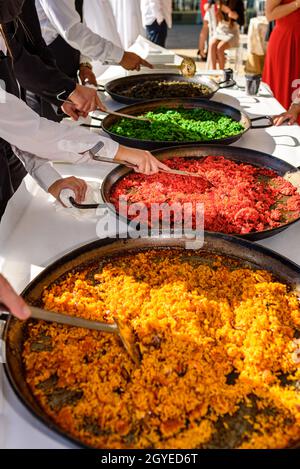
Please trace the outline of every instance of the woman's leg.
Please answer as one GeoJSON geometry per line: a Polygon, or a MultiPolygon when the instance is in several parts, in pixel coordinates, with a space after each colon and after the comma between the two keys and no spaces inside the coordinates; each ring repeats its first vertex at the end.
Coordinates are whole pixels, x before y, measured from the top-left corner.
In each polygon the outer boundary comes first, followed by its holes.
{"type": "Polygon", "coordinates": [[[209,44],[209,50],[211,63],[212,69],[216,69],[217,67],[217,51],[218,45],[220,41],[216,39],[212,39],[209,44]]]}
{"type": "Polygon", "coordinates": [[[203,58],[205,57],[206,53],[205,51],[206,47],[205,47],[208,36],[209,28],[208,21],[204,20],[203,23],[203,24],[199,37],[199,43],[198,48],[200,56],[203,58]]]}
{"type": "Polygon", "coordinates": [[[220,41],[218,45],[217,46],[217,57],[220,69],[224,69],[225,67],[225,50],[229,48],[229,41],[223,42],[225,41],[220,41]]]}

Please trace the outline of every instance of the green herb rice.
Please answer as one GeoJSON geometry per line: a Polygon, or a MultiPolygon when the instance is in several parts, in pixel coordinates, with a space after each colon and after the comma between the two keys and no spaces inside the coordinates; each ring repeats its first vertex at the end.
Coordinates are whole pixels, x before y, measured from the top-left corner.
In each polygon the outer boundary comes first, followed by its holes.
{"type": "Polygon", "coordinates": [[[190,109],[186,109],[182,107],[175,109],[168,109],[164,107],[160,107],[155,110],[142,115],[153,122],[137,121],[124,118],[120,120],[108,129],[113,133],[122,136],[139,140],[158,141],[203,141],[201,142],[229,137],[239,134],[244,130],[244,126],[231,118],[219,113],[208,111],[202,108],[190,109]]]}

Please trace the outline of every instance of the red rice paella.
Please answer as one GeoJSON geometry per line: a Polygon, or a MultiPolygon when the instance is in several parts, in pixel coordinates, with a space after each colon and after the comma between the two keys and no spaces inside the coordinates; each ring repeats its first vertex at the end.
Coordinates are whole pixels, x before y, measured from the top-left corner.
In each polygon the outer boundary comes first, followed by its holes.
{"type": "MultiPolygon", "coordinates": [[[[220,156],[208,156],[202,159],[190,158],[172,158],[163,162],[171,168],[201,174],[206,178],[180,176],[161,172],[154,175],[146,176],[141,174],[131,173],[127,175],[113,186],[110,197],[118,212],[126,207],[143,204],[149,209],[144,222],[151,226],[161,220],[162,212],[157,215],[150,214],[151,204],[179,204],[192,203],[192,227],[195,228],[196,203],[204,204],[204,230],[232,234],[245,234],[279,227],[298,218],[300,214],[300,196],[296,187],[272,170],[247,164],[238,163],[220,156]]],[[[176,224],[176,207],[171,221],[176,224]]]]}
{"type": "Polygon", "coordinates": [[[124,255],[114,258],[101,258],[97,263],[74,270],[45,289],[42,302],[47,309],[81,317],[112,322],[114,317],[121,319],[132,328],[142,355],[141,367],[132,364],[117,335],[34,321],[29,322],[23,353],[27,381],[33,394],[47,414],[65,431],[85,444],[97,448],[280,448],[290,446],[300,439],[300,366],[299,353],[300,309],[296,294],[266,271],[247,267],[232,259],[177,249],[154,249],[124,255]]]}

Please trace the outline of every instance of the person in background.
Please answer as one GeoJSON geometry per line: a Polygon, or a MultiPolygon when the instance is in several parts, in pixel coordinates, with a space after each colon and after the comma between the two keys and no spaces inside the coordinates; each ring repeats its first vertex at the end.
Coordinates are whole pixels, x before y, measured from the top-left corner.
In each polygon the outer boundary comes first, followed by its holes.
{"type": "MultiPolygon", "coordinates": [[[[118,29],[116,20],[110,0],[89,0],[83,2],[83,19],[88,28],[92,30],[96,34],[100,35],[104,38],[112,42],[120,48],[125,47],[122,43],[121,37],[118,29]]],[[[99,78],[108,68],[108,65],[101,64],[99,61],[92,60],[92,64],[94,72],[99,78]]]]}
{"type": "MultiPolygon", "coordinates": [[[[141,65],[143,65],[151,68],[151,65],[134,53],[124,51],[124,49],[96,34],[82,21],[84,0],[61,0],[58,2],[55,0],[35,0],[36,7],[41,27],[43,37],[54,58],[59,69],[76,82],[78,70],[81,84],[87,84],[97,86],[97,81],[92,69],[91,60],[98,61],[107,65],[120,65],[127,70],[139,70],[141,65]]],[[[44,100],[30,92],[27,95],[27,102],[32,108],[45,117],[59,121],[63,116],[56,113],[46,105],[44,100]]],[[[76,118],[74,114],[71,117],[76,118]]]]}
{"type": "MultiPolygon", "coordinates": [[[[141,4],[141,0],[109,0],[112,8],[116,23],[117,28],[121,41],[122,45],[125,49],[131,46],[136,40],[139,35],[143,36],[145,34],[142,21],[141,4]]],[[[90,3],[90,0],[89,0],[84,3],[90,3]]]]}
{"type": "Polygon", "coordinates": [[[164,48],[166,44],[167,34],[168,28],[172,28],[172,0],[141,0],[141,7],[143,24],[146,30],[146,35],[149,40],[154,43],[164,48]]]}
{"type": "MultiPolygon", "coordinates": [[[[293,87],[300,75],[300,0],[266,0],[266,16],[269,21],[275,21],[275,27],[272,32],[268,45],[262,80],[269,85],[275,97],[285,109],[289,109],[292,101],[292,97],[294,89],[293,87]]],[[[297,122],[300,123],[299,117],[297,122]]]]}
{"type": "Polygon", "coordinates": [[[201,0],[200,3],[200,7],[202,19],[202,26],[199,37],[199,42],[197,54],[199,56],[200,60],[206,61],[207,57],[206,46],[207,40],[208,42],[209,30],[209,26],[208,21],[209,20],[205,19],[205,15],[210,3],[214,2],[214,0],[201,0]]]}
{"type": "Polygon", "coordinates": [[[220,70],[225,68],[225,50],[233,47],[237,47],[239,43],[239,27],[244,25],[245,18],[244,17],[244,5],[243,0],[221,0],[218,6],[217,15],[218,23],[215,34],[210,41],[210,56],[213,69],[216,69],[218,62],[220,70]]]}

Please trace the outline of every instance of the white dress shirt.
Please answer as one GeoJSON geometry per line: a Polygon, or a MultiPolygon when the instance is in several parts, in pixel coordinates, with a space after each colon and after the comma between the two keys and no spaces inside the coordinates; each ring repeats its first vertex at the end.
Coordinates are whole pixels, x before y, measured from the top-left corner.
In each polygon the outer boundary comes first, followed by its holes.
{"type": "Polygon", "coordinates": [[[83,61],[87,59],[92,60],[99,61],[104,64],[119,64],[124,54],[124,50],[116,45],[91,31],[84,22],[82,23],[80,17],[75,8],[75,0],[36,0],[36,6],[41,26],[43,37],[47,45],[51,44],[59,35],[71,46],[81,52],[82,56],[84,56],[83,61]]]}
{"type": "MultiPolygon", "coordinates": [[[[109,0],[87,0],[83,2],[83,16],[85,24],[96,34],[97,34],[121,48],[123,48],[113,11],[109,0]]],[[[93,60],[92,63],[94,74],[98,77],[100,76],[107,70],[108,66],[102,64],[98,61],[93,60]]]]}
{"type": "MultiPolygon", "coordinates": [[[[109,0],[112,8],[116,23],[118,32],[121,38],[122,46],[127,50],[135,42],[139,35],[144,36],[145,32],[143,27],[142,20],[141,7],[140,0],[109,0]]],[[[91,0],[87,0],[83,3],[89,3],[91,0]]],[[[96,0],[101,3],[102,0],[96,0]]]]}
{"type": "Polygon", "coordinates": [[[33,111],[21,100],[3,90],[0,85],[0,137],[19,149],[15,152],[23,162],[28,171],[46,191],[60,176],[48,161],[64,161],[76,164],[90,164],[97,165],[101,164],[90,157],[89,152],[100,140],[103,144],[103,148],[97,152],[99,156],[114,158],[119,148],[118,144],[110,139],[90,132],[83,128],[71,124],[53,122],[41,117],[33,111]]]}
{"type": "Polygon", "coordinates": [[[156,19],[159,25],[165,20],[169,28],[173,27],[172,26],[172,0],[141,0],[141,7],[143,23],[144,27],[151,25],[156,19]]]}

